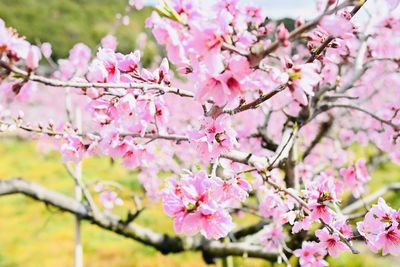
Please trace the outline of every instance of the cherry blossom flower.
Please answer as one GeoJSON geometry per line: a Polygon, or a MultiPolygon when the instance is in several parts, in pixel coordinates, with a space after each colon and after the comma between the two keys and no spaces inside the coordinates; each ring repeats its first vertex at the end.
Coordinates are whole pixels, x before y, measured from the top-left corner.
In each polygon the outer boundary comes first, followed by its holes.
{"type": "Polygon", "coordinates": [[[191,141],[197,145],[197,149],[202,159],[206,161],[217,158],[221,154],[231,150],[238,145],[236,138],[236,132],[231,128],[229,116],[222,115],[215,119],[207,118],[204,121],[201,129],[197,131],[192,131],[189,136],[191,141]]]}
{"type": "Polygon", "coordinates": [[[85,146],[82,142],[80,137],[75,135],[67,135],[65,138],[65,142],[61,147],[61,154],[64,161],[67,162],[71,161],[75,163],[76,163],[80,162],[83,158],[85,153],[85,146]]]}
{"type": "Polygon", "coordinates": [[[28,69],[33,70],[37,68],[42,55],[39,48],[36,46],[31,45],[29,49],[25,63],[28,69]]]}
{"type": "Polygon", "coordinates": [[[365,237],[367,245],[372,251],[376,253],[380,249],[382,249],[382,254],[384,255],[388,254],[395,255],[400,255],[400,232],[398,228],[399,222],[398,218],[399,211],[397,212],[386,204],[383,198],[379,198],[378,203],[371,208],[366,215],[363,221],[357,223],[357,229],[362,236],[365,237]]]}
{"type": "Polygon", "coordinates": [[[291,62],[287,71],[289,75],[289,79],[288,86],[290,92],[291,92],[293,99],[303,105],[307,105],[308,103],[307,95],[312,96],[314,95],[313,87],[320,81],[320,77],[317,72],[317,67],[315,64],[311,63],[295,66],[294,67],[291,62]]]}
{"type": "Polygon", "coordinates": [[[327,249],[328,252],[330,256],[336,257],[338,256],[340,252],[348,250],[348,248],[344,243],[340,241],[340,236],[336,233],[330,234],[327,229],[323,229],[321,230],[317,230],[315,234],[319,239],[322,246],[327,249]]]}
{"type": "Polygon", "coordinates": [[[193,235],[199,232],[209,239],[216,239],[225,236],[232,230],[233,226],[232,220],[226,208],[230,206],[231,201],[227,198],[228,196],[224,190],[224,183],[217,177],[208,178],[207,174],[203,171],[183,176],[179,181],[169,179],[169,186],[163,191],[162,196],[163,204],[165,212],[170,216],[174,218],[174,228],[179,233],[184,233],[189,235],[193,235]],[[224,192],[223,196],[220,192],[224,192]]]}
{"type": "Polygon", "coordinates": [[[294,251],[294,255],[298,257],[299,257],[299,261],[301,266],[314,267],[319,267],[328,266],[328,263],[324,260],[324,256],[325,256],[327,252],[326,251],[319,243],[312,241],[306,241],[302,243],[302,248],[294,251]]]}
{"type": "Polygon", "coordinates": [[[263,228],[260,239],[261,244],[265,246],[267,250],[272,251],[276,251],[283,246],[283,245],[285,241],[286,235],[283,229],[280,225],[270,224],[263,228]]]}
{"type": "Polygon", "coordinates": [[[346,18],[342,15],[333,15],[329,16],[325,16],[320,23],[321,28],[325,31],[326,31],[328,35],[330,35],[334,37],[339,37],[345,39],[351,38],[354,36],[353,33],[353,26],[351,22],[346,18]]]}
{"type": "Polygon", "coordinates": [[[101,44],[103,48],[107,48],[112,50],[115,51],[117,46],[117,42],[116,38],[112,35],[107,35],[101,39],[101,44]]]}

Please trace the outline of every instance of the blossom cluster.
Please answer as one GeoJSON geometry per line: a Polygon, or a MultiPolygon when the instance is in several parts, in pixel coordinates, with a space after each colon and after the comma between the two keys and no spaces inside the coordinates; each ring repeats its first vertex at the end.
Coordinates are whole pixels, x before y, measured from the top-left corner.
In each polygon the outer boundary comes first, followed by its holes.
{"type": "Polygon", "coordinates": [[[390,254],[396,256],[400,255],[400,209],[397,211],[387,205],[384,199],[380,198],[377,204],[372,207],[367,213],[363,221],[357,223],[357,230],[366,240],[368,247],[375,253],[382,249],[382,254],[385,255],[390,254]]]}
{"type": "Polygon", "coordinates": [[[245,201],[251,188],[250,184],[245,180],[241,178],[231,178],[228,180],[223,180],[217,176],[209,177],[205,171],[199,171],[197,172],[188,174],[183,176],[180,180],[168,179],[169,185],[162,193],[162,199],[165,212],[170,216],[174,218],[174,228],[176,232],[191,235],[199,233],[210,239],[217,239],[225,236],[233,229],[234,225],[228,209],[236,207],[241,202],[245,201]]]}

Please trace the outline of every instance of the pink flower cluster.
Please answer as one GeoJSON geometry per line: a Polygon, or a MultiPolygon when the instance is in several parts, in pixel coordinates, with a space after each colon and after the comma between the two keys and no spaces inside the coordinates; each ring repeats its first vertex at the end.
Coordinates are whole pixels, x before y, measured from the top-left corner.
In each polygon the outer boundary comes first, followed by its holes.
{"type": "Polygon", "coordinates": [[[94,188],[95,192],[99,193],[99,198],[98,196],[99,201],[104,208],[110,210],[117,206],[122,206],[124,202],[123,201],[119,196],[117,192],[113,190],[107,188],[104,184],[100,183],[98,183],[94,188]]]}
{"type": "Polygon", "coordinates": [[[302,243],[302,248],[294,251],[294,255],[300,258],[299,262],[301,266],[308,267],[319,267],[328,266],[328,264],[324,259],[325,254],[326,256],[326,250],[322,247],[321,247],[319,243],[311,241],[306,241],[302,243]]]}
{"type": "Polygon", "coordinates": [[[229,115],[221,115],[215,119],[208,117],[206,119],[205,117],[200,130],[192,131],[189,135],[190,141],[196,144],[197,150],[201,158],[206,162],[219,157],[223,153],[228,152],[234,148],[239,146],[236,138],[237,134],[231,126],[231,121],[229,115]]]}
{"type": "Polygon", "coordinates": [[[357,223],[357,231],[364,237],[369,248],[376,254],[382,248],[382,254],[385,255],[390,254],[396,256],[400,255],[400,209],[397,211],[387,205],[384,199],[379,198],[378,203],[371,208],[365,216],[363,221],[357,223]]]}
{"type": "Polygon", "coordinates": [[[343,168],[339,171],[344,180],[344,185],[351,190],[352,194],[357,198],[361,196],[361,195],[365,190],[365,185],[370,179],[370,177],[367,169],[365,159],[361,159],[356,162],[355,166],[351,166],[346,169],[347,168],[343,168]]]}
{"type": "Polygon", "coordinates": [[[167,214],[174,218],[174,228],[177,233],[183,233],[189,235],[193,235],[200,233],[209,239],[217,239],[226,236],[234,227],[229,211],[233,203],[241,202],[245,200],[250,189],[249,185],[245,180],[241,179],[232,178],[226,181],[218,177],[209,177],[205,171],[201,171],[185,175],[180,180],[170,179],[169,186],[162,193],[162,200],[164,209],[167,214]]]}
{"type": "MultiPolygon", "coordinates": [[[[181,1],[174,1],[174,8],[179,11],[179,17],[182,21],[177,21],[160,16],[154,12],[146,24],[153,29],[153,33],[158,43],[165,45],[169,57],[173,63],[179,66],[178,70],[189,77],[195,83],[196,97],[202,104],[211,99],[218,106],[233,106],[238,105],[247,98],[252,98],[251,93],[254,89],[269,92],[273,89],[271,85],[270,70],[275,68],[275,80],[280,82],[277,85],[284,85],[288,82],[293,99],[304,106],[308,102],[307,95],[313,95],[313,87],[319,82],[319,76],[313,63],[289,67],[282,65],[280,70],[273,65],[269,65],[263,70],[254,70],[246,57],[230,51],[224,47],[224,43],[235,44],[235,48],[241,49],[245,52],[260,39],[267,39],[266,36],[275,37],[282,43],[284,47],[288,47],[290,42],[288,40],[289,33],[283,23],[278,26],[272,24],[265,24],[262,18],[260,9],[250,5],[241,6],[237,1],[224,1],[220,4],[213,5],[212,14],[203,14],[196,11],[200,9],[197,2],[186,4],[181,1]],[[286,67],[289,69],[290,82],[285,71],[286,67]],[[191,18],[187,22],[185,18],[191,18]]],[[[268,46],[270,40],[266,40],[264,45],[268,46]]]]}

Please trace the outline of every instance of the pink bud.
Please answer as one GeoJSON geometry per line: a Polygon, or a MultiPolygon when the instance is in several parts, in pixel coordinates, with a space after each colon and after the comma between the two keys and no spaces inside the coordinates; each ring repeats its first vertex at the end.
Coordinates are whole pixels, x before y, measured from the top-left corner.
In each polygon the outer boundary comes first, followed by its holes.
{"type": "Polygon", "coordinates": [[[289,45],[288,39],[289,37],[289,32],[283,23],[282,23],[277,27],[276,31],[278,39],[282,44],[285,47],[289,45]]]}
{"type": "Polygon", "coordinates": [[[33,70],[37,68],[39,64],[39,62],[41,58],[41,53],[39,48],[35,46],[31,45],[28,51],[28,52],[25,64],[28,69],[33,70]]]}
{"type": "Polygon", "coordinates": [[[50,43],[46,42],[41,45],[41,51],[44,57],[49,58],[51,56],[52,52],[52,47],[50,43]]]}
{"type": "Polygon", "coordinates": [[[116,51],[115,50],[117,46],[117,42],[116,38],[112,35],[107,35],[101,39],[101,44],[103,48],[108,48],[114,51],[116,51]]]}
{"type": "Polygon", "coordinates": [[[164,80],[165,76],[168,75],[169,71],[169,64],[167,59],[165,57],[162,61],[162,62],[159,69],[159,79],[160,81],[164,80]]]}
{"type": "Polygon", "coordinates": [[[292,60],[287,56],[286,56],[282,59],[283,65],[284,63],[285,68],[289,69],[293,67],[294,64],[292,60]]]}
{"type": "Polygon", "coordinates": [[[336,0],[328,0],[327,5],[329,6],[334,4],[338,1],[336,0]]]}
{"type": "Polygon", "coordinates": [[[295,22],[295,26],[298,27],[302,26],[305,22],[303,17],[298,17],[295,22]]]}

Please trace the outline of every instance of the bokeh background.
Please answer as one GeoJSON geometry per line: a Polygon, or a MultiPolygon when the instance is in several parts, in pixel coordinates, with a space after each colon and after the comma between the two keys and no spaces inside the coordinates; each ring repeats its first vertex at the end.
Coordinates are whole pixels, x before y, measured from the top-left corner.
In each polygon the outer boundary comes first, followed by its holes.
{"type": "MultiPolygon", "coordinates": [[[[53,46],[53,60],[66,57],[70,48],[78,42],[82,42],[95,49],[101,38],[114,29],[116,21],[116,14],[123,14],[127,4],[127,0],[0,0],[0,16],[8,25],[17,29],[19,33],[34,43],[50,42],[53,46]]],[[[74,217],[21,196],[0,197],[0,267],[28,267],[73,266],[74,217]]],[[[102,230],[84,221],[82,228],[85,266],[89,267],[114,266],[205,266],[199,253],[187,253],[165,256],[151,248],[142,245],[136,242],[102,230]]],[[[65,169],[58,153],[47,149],[41,142],[30,141],[20,136],[0,133],[0,179],[15,177],[23,177],[52,189],[71,195],[73,191],[73,183],[65,169]]],[[[164,52],[152,41],[151,34],[143,25],[153,8],[148,6],[143,9],[129,14],[130,23],[117,28],[115,35],[119,41],[118,51],[129,52],[141,45],[138,39],[139,34],[144,32],[148,38],[144,51],[144,64],[150,63],[154,57],[164,52]]],[[[128,189],[141,192],[136,173],[127,171],[117,162],[112,162],[106,158],[92,158],[84,161],[83,175],[86,181],[101,179],[114,180],[119,182],[128,189]]],[[[265,6],[270,17],[280,19],[302,15],[310,18],[315,13],[313,0],[273,0],[262,1],[255,1],[265,6]]],[[[365,247],[361,245],[360,249],[363,253],[359,255],[344,254],[338,258],[329,260],[332,266],[382,266],[400,266],[400,259],[392,257],[378,257],[368,253],[365,247]]],[[[136,222],[167,233],[172,233],[172,221],[162,213],[159,206],[151,206],[140,215],[136,222]]],[[[377,190],[386,183],[400,180],[400,167],[393,164],[383,162],[377,170],[372,173],[371,191],[377,190]]],[[[236,258],[237,266],[274,266],[263,261],[236,258]]],[[[387,198],[394,208],[400,207],[400,194],[389,193],[387,198]]],[[[353,147],[354,151],[367,158],[375,152],[370,148],[353,147]]],[[[255,218],[245,217],[238,220],[245,224],[251,223],[255,218]]],[[[285,23],[289,25],[294,21],[286,18],[285,23]]],[[[151,5],[157,1],[146,1],[151,5]]],[[[209,4],[214,1],[203,2],[209,4]]],[[[127,193],[122,190],[121,194],[127,193]]]]}

